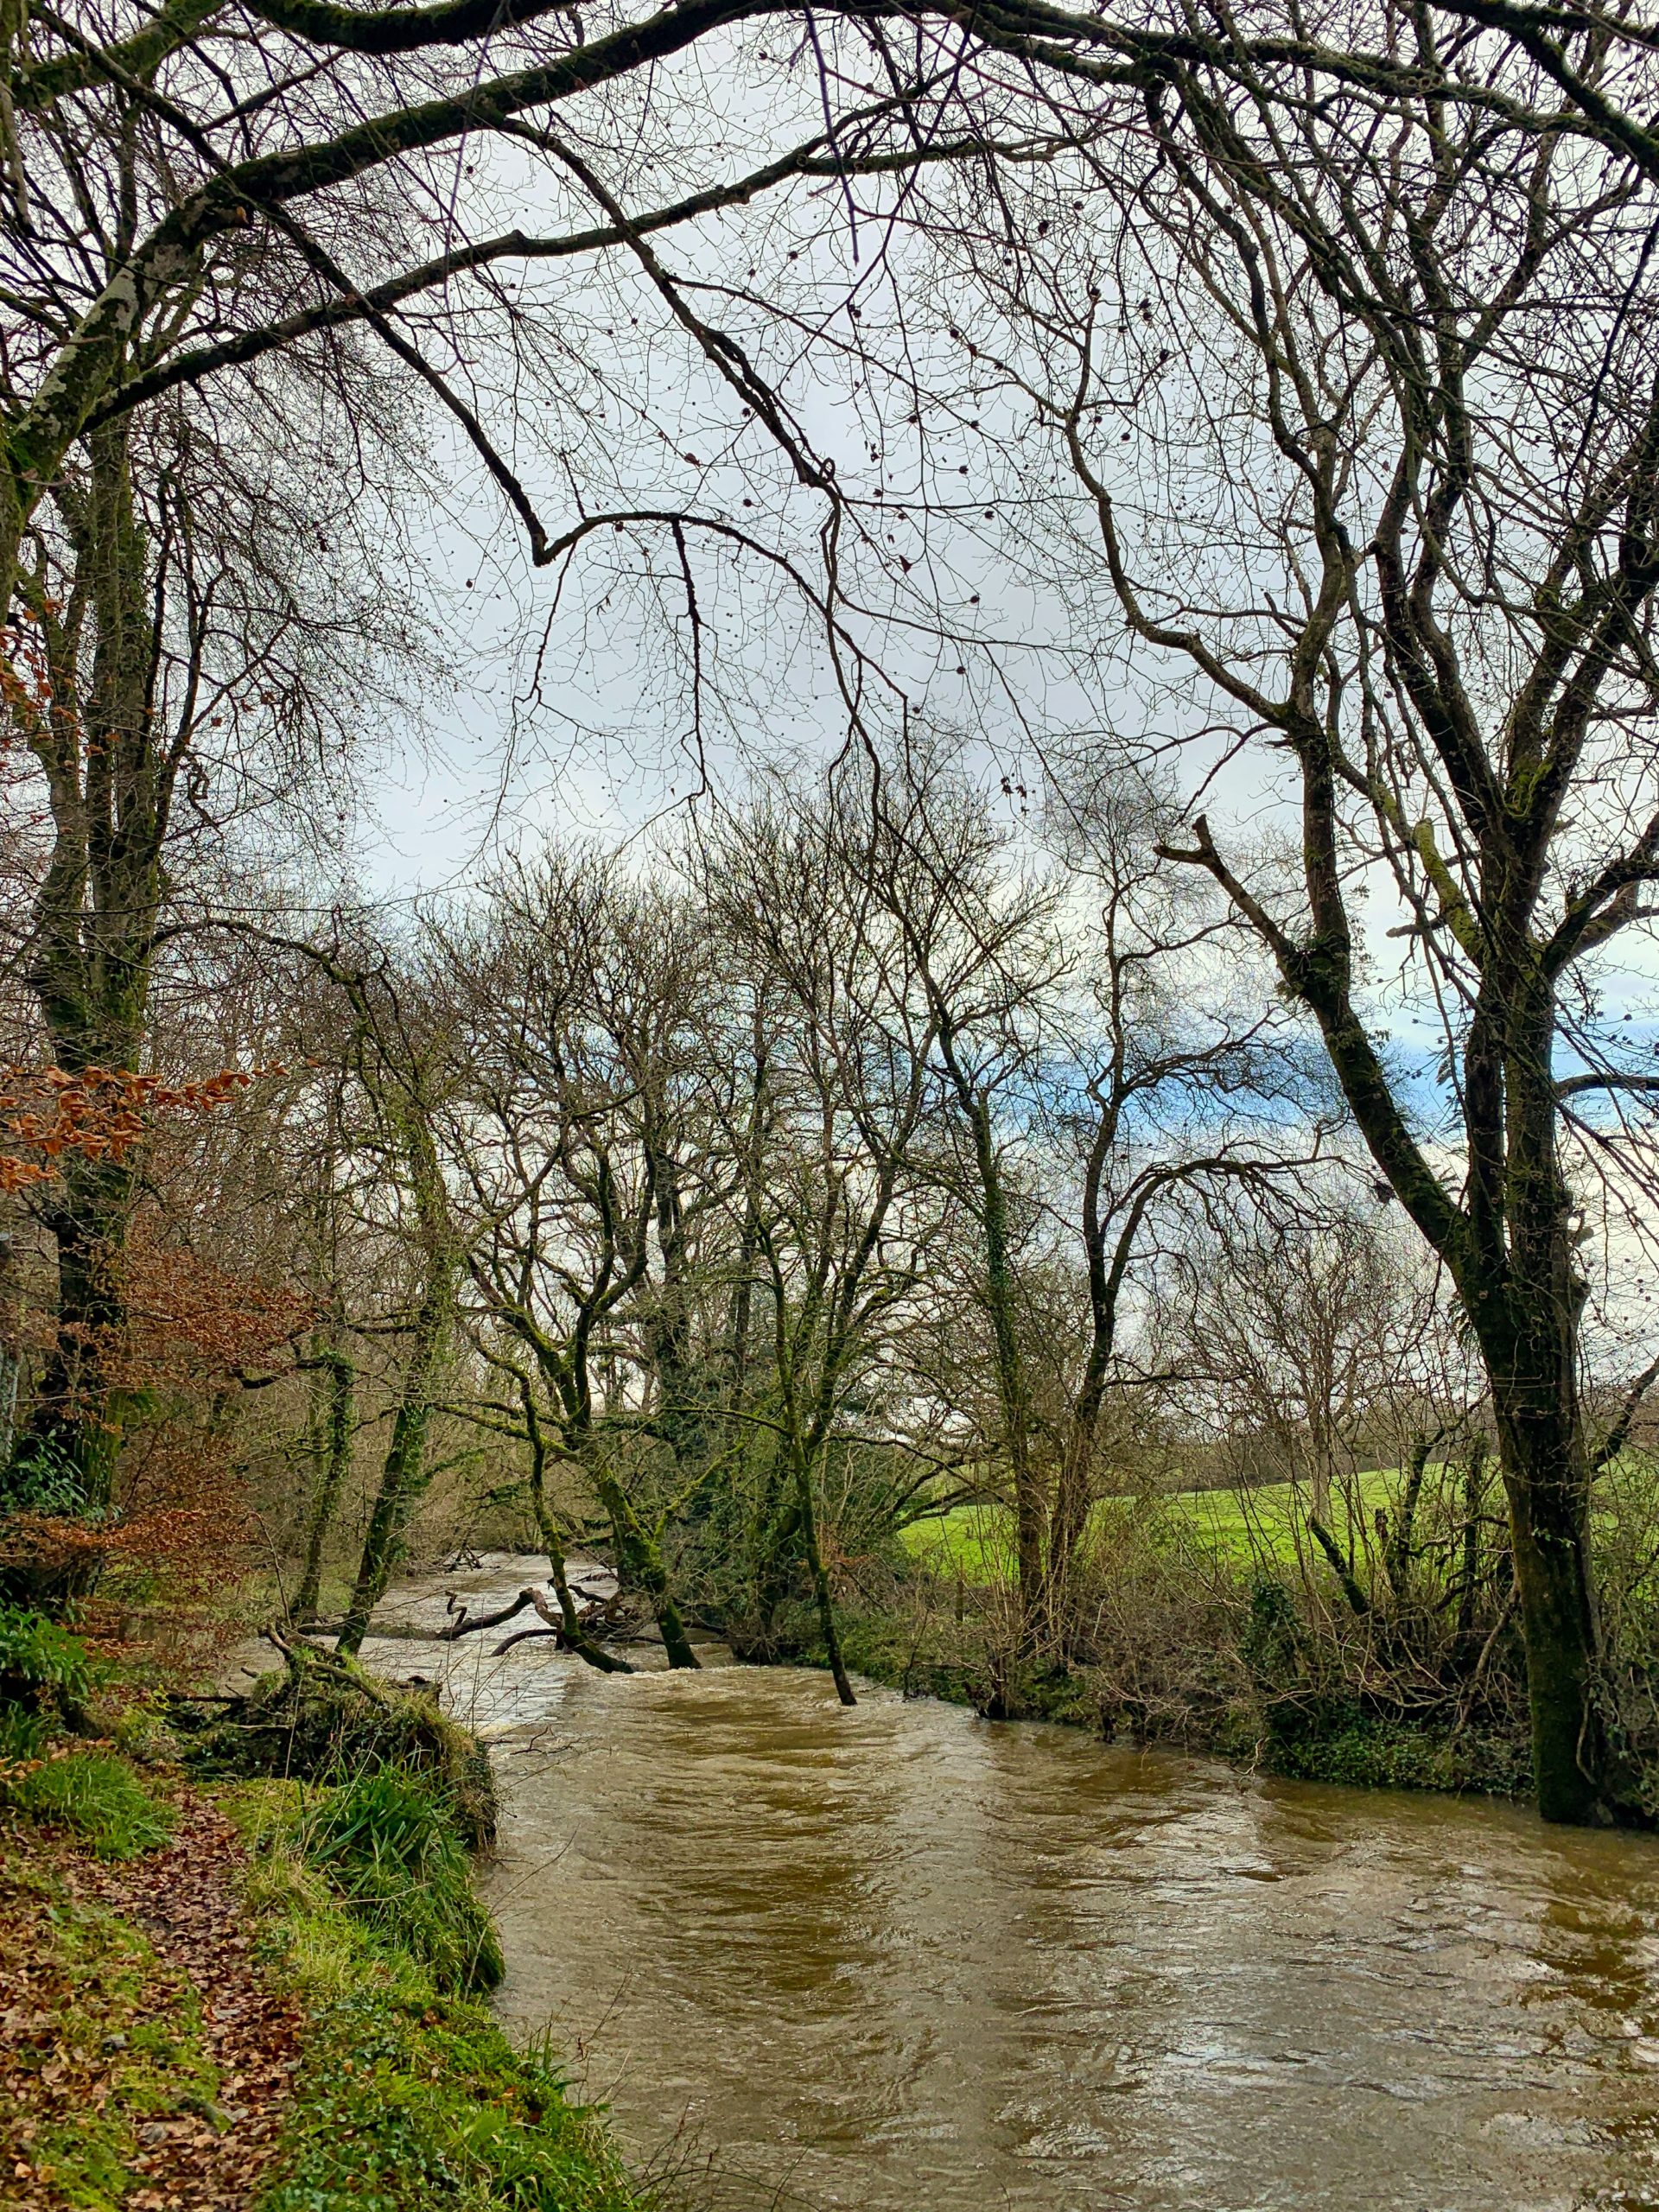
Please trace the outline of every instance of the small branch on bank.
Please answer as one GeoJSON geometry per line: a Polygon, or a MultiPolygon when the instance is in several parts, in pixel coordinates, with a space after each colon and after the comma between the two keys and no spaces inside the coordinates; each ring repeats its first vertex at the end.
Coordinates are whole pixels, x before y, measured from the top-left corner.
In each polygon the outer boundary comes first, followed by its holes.
{"type": "Polygon", "coordinates": [[[1351,1610],[1357,1618],[1365,1618],[1370,1611],[1370,1601],[1356,1580],[1332,1534],[1316,1516],[1309,1514],[1308,1526],[1336,1575],[1351,1610]]]}

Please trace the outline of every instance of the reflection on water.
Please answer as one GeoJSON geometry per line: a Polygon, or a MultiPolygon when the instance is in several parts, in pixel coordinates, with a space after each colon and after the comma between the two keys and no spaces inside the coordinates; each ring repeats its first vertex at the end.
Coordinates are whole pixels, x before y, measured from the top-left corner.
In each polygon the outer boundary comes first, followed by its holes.
{"type": "Polygon", "coordinates": [[[982,1723],[963,1711],[873,1689],[843,1713],[823,1675],[779,1669],[605,1677],[565,1666],[546,1720],[498,1742],[507,1817],[491,1887],[511,1966],[501,2008],[513,2024],[550,2027],[636,2155],[649,2158],[683,2126],[727,2163],[819,2205],[877,2212],[1090,2212],[1093,2209],[1532,2212],[1592,2205],[1659,2207],[1659,1848],[1649,1840],[1554,1832],[1506,1808],[1266,1783],[1174,1758],[1118,1752],[1058,1729],[982,1723]]]}

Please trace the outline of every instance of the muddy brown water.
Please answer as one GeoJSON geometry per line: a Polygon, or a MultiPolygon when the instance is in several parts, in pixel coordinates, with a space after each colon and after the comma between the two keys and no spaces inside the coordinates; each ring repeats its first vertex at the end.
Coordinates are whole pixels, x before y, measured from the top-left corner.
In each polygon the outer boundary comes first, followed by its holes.
{"type": "Polygon", "coordinates": [[[721,2209],[782,2202],[849,2212],[1575,2212],[1592,2206],[1659,2212],[1659,1840],[1546,1829],[1525,1811],[1486,1802],[1285,1784],[1172,1756],[1113,1751],[1061,1728],[981,1722],[966,1711],[861,1685],[859,1707],[843,1713],[822,1674],[712,1666],[696,1675],[598,1675],[538,1638],[498,1655],[498,1636],[434,1643],[454,1602],[488,1612],[547,1570],[537,1559],[491,1554],[390,1592],[364,1656],[384,1673],[425,1679],[491,1742],[505,1805],[500,1853],[485,1878],[510,1962],[499,2010],[515,2031],[547,2032],[641,2163],[712,2162],[721,2209]]]}
{"type": "Polygon", "coordinates": [[[1522,1811],[1478,1802],[1285,1784],[1175,1757],[1114,1751],[1059,1728],[983,1723],[965,1711],[871,1688],[844,1713],[819,1674],[741,1669],[605,1677],[568,1665],[547,1678],[543,1716],[507,1725],[495,1744],[506,1808],[500,1856],[487,1881],[511,1964],[499,2009],[516,2029],[550,2031],[588,2094],[607,2101],[629,2152],[647,2160],[694,2140],[736,2185],[858,2212],[1535,2212],[1592,2205],[1659,2207],[1659,1843],[1546,1829],[1522,1811]]]}

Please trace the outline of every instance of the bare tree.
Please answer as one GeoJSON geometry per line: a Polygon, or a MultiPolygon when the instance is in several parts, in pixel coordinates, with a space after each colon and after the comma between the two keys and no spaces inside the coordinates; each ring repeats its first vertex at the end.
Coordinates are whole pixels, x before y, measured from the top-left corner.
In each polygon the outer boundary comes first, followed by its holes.
{"type": "MultiPolygon", "coordinates": [[[[1659,571],[1650,180],[1635,157],[1588,162],[1533,114],[1350,84],[1307,105],[1283,83],[1198,62],[1170,70],[1143,106],[1144,149],[1103,181],[1135,213],[1100,257],[1033,247],[1004,323],[1007,372],[1052,425],[1085,505],[1135,668],[1184,715],[1192,751],[1207,723],[1226,754],[1263,744],[1291,771],[1301,832],[1295,855],[1228,851],[1202,806],[1166,856],[1210,874],[1274,957],[1285,990],[1313,1023],[1379,1173],[1446,1265],[1483,1351],[1495,1410],[1529,1657],[1539,1802],[1550,1819],[1633,1818],[1629,1772],[1606,1694],[1587,1541],[1592,1456],[1580,1402],[1581,1205],[1592,1176],[1643,1188],[1640,1103],[1653,1085],[1604,1017],[1611,958],[1641,939],[1659,857],[1643,731],[1656,700],[1650,638],[1659,571]],[[1368,892],[1392,900],[1409,1006],[1440,1023],[1442,1081],[1435,1105],[1385,1039],[1371,980],[1380,944],[1357,903],[1368,892]]],[[[1425,73],[1442,68],[1428,18],[1412,35],[1425,73]]]]}
{"type": "Polygon", "coordinates": [[[537,867],[509,870],[467,940],[451,934],[448,950],[465,973],[472,1075],[451,1148],[481,1226],[468,1263],[479,1321],[491,1362],[515,1379],[540,1530],[557,1566],[559,1546],[545,1509],[542,1468],[551,1453],[592,1493],[608,1523],[619,1577],[652,1603],[671,1666],[696,1667],[663,1551],[664,1529],[703,1475],[687,1436],[699,1413],[690,1395],[686,1243],[691,1236],[689,1039],[696,1035],[706,972],[703,954],[666,899],[634,889],[614,864],[551,854],[537,867]],[[667,1441],[675,1473],[656,1497],[640,1478],[653,1437],[667,1441]]]}
{"type": "Polygon", "coordinates": [[[842,1703],[855,1702],[836,1630],[830,1565],[824,1554],[817,1486],[855,1396],[879,1397],[872,1384],[896,1313],[925,1279],[925,1256],[939,1227],[939,1205],[915,1156],[934,1094],[937,1026],[911,946],[873,888],[868,863],[868,799],[856,778],[792,805],[753,808],[705,845],[702,860],[721,932],[747,964],[755,1003],[772,1027],[760,1085],[762,1109],[738,1156],[745,1175],[745,1237],[771,1318],[770,1394],[748,1416],[765,1423],[774,1440],[759,1512],[765,1557],[804,1556],[832,1673],[842,1703]]]}

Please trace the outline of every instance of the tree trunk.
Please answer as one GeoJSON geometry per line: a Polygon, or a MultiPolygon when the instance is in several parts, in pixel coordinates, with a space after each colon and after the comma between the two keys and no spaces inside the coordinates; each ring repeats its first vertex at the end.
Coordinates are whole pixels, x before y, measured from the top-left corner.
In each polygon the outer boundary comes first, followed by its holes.
{"type": "Polygon", "coordinates": [[[320,1356],[326,1387],[321,1456],[308,1523],[302,1571],[293,1608],[295,1620],[302,1622],[315,1617],[319,1605],[322,1556],[352,1461],[354,1430],[356,1370],[350,1358],[334,1348],[320,1356]]]}
{"type": "Polygon", "coordinates": [[[1077,1553],[1084,1534],[1090,1501],[1090,1480],[1104,1393],[1101,1374],[1094,1371],[1097,1363],[1091,1361],[1065,1440],[1049,1524],[1044,1574],[1044,1611],[1046,1632],[1058,1656],[1067,1660],[1074,1654],[1072,1582],[1077,1553]]]}
{"type": "MultiPolygon", "coordinates": [[[[981,1192],[985,1255],[985,1300],[992,1330],[999,1402],[1014,1496],[1017,1567],[1024,1642],[1034,1633],[1039,1618],[1044,1592],[1044,1539],[1046,1507],[1040,1479],[1032,1459],[1031,1408],[1020,1338],[1006,1192],[988,1100],[957,1075],[957,1084],[971,1129],[981,1192]]],[[[954,1076],[954,1055],[948,1054],[954,1076]]]]}
{"type": "Polygon", "coordinates": [[[1410,1586],[1415,1522],[1431,1446],[1428,1436],[1414,1436],[1403,1493],[1391,1523],[1388,1524],[1385,1545],[1385,1567],[1395,1608],[1404,1605],[1410,1586]]]}
{"type": "Polygon", "coordinates": [[[774,1441],[762,1476],[750,1527],[750,1573],[751,1608],[762,1648],[771,1652],[777,1611],[786,1597],[799,1554],[797,1548],[799,1518],[798,1493],[792,1478],[785,1469],[783,1445],[774,1441]]]}
{"type": "Polygon", "coordinates": [[[92,1518],[102,1516],[111,1503],[122,1418],[122,1406],[102,1380],[106,1353],[124,1318],[118,1272],[131,1187],[128,1172],[106,1161],[69,1162],[46,1217],[58,1252],[55,1332],[43,1364],[31,1412],[16,1440],[6,1487],[15,1503],[40,1510],[92,1518]]]}
{"type": "MultiPolygon", "coordinates": [[[[86,440],[87,468],[54,489],[74,556],[73,613],[31,589],[26,595],[43,641],[51,696],[25,725],[48,789],[53,847],[33,912],[28,970],[55,1065],[77,1073],[92,1067],[137,1071],[143,1057],[156,929],[164,888],[161,861],[175,765],[156,734],[151,691],[156,614],[149,600],[151,555],[133,503],[127,425],[114,423],[86,440]],[[92,623],[91,665],[81,683],[84,629],[92,623]]],[[[48,1219],[58,1255],[57,1327],[29,1419],[15,1442],[7,1488],[16,1499],[76,1517],[99,1517],[111,1503],[123,1410],[101,1378],[105,1351],[125,1319],[119,1272],[135,1180],[130,1165],[70,1156],[53,1192],[48,1219]]]]}
{"type": "Polygon", "coordinates": [[[810,1472],[805,1454],[798,1449],[795,1453],[795,1488],[804,1549],[811,1578],[821,1629],[823,1635],[829,1664],[839,1700],[844,1707],[852,1707],[857,1703],[844,1663],[835,1614],[832,1593],[818,1536],[816,1512],[811,1494],[810,1472]]]}
{"type": "Polygon", "coordinates": [[[1471,1445],[1464,1475],[1462,1501],[1464,1518],[1461,1535],[1457,1623],[1457,1644],[1460,1661],[1466,1665],[1472,1657],[1480,1560],[1480,1514],[1485,1491],[1487,1446],[1484,1438],[1478,1436],[1471,1445]]]}
{"type": "Polygon", "coordinates": [[[619,1583],[642,1590],[650,1600],[671,1669],[697,1669],[700,1664],[689,1642],[655,1535],[638,1515],[618,1478],[603,1462],[595,1459],[592,1471],[593,1486],[611,1522],[619,1583]]]}
{"type": "Polygon", "coordinates": [[[454,1287],[453,1267],[445,1260],[430,1274],[416,1324],[415,1338],[378,1492],[372,1510],[350,1604],[336,1643],[340,1652],[353,1657],[359,1651],[374,1608],[384,1596],[403,1554],[409,1522],[427,1481],[426,1452],[437,1372],[446,1346],[454,1287]]]}
{"type": "Polygon", "coordinates": [[[1573,1372],[1560,1362],[1512,1359],[1489,1363],[1503,1477],[1509,1503],[1514,1565],[1525,1647],[1535,1780],[1540,1814],[1547,1821],[1578,1824],[1628,1824],[1633,1818],[1629,1784],[1609,1736],[1603,1693],[1601,1643],[1588,1548],[1589,1466],[1573,1372]]]}
{"type": "Polygon", "coordinates": [[[1571,1197],[1559,1159],[1559,1108],[1550,1070],[1556,1024],[1553,984],[1516,930],[1502,942],[1509,957],[1485,976],[1465,1065],[1501,1099],[1501,1120],[1471,1123],[1471,1185],[1478,1198],[1494,1186],[1489,1160],[1503,1150],[1502,1214],[1508,1243],[1501,1271],[1478,1263],[1459,1285],[1474,1322],[1492,1393],[1500,1464],[1510,1507],[1513,1560],[1525,1649],[1539,1812],[1547,1821],[1581,1824],[1649,1825],[1636,1798],[1635,1778],[1613,1737],[1590,1549],[1590,1455],[1580,1395],[1580,1320],[1588,1288],[1574,1262],[1571,1197]]]}

